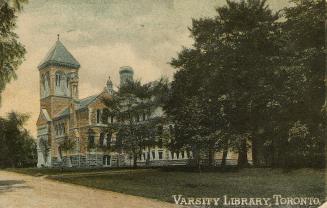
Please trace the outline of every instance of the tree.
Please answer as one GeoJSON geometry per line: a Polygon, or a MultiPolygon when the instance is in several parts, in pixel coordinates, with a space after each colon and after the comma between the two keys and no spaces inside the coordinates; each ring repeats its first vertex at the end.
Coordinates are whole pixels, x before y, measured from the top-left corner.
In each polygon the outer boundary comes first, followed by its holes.
{"type": "MultiPolygon", "coordinates": [[[[183,119],[181,115],[182,109],[189,104],[188,99],[195,97],[200,101],[199,109],[208,109],[203,120],[203,127],[207,128],[206,137],[218,131],[223,131],[225,135],[230,135],[230,139],[240,139],[240,141],[224,142],[231,145],[239,145],[238,149],[240,166],[247,165],[247,141],[243,137],[231,135],[252,135],[251,139],[256,142],[255,133],[260,126],[260,122],[265,121],[265,115],[261,110],[264,105],[272,99],[270,96],[273,90],[273,66],[277,64],[277,59],[281,42],[279,39],[278,14],[269,9],[264,0],[243,0],[238,2],[234,1],[226,1],[226,6],[217,8],[218,15],[213,18],[194,20],[190,30],[195,42],[192,48],[183,50],[176,59],[172,60],[171,65],[180,70],[175,74],[172,86],[172,96],[166,107],[167,113],[172,116],[176,123],[183,119]]],[[[213,143],[217,142],[220,138],[216,138],[213,143]]]]}
{"type": "Polygon", "coordinates": [[[72,158],[68,157],[68,152],[73,150],[74,149],[76,145],[76,141],[72,139],[71,139],[66,136],[64,139],[63,143],[60,146],[61,150],[65,152],[66,160],[68,164],[66,165],[71,166],[71,159],[72,158]]]}
{"type": "MultiPolygon", "coordinates": [[[[303,162],[298,166],[321,166],[324,162],[324,150],[326,125],[323,110],[325,102],[325,93],[326,91],[324,82],[325,76],[325,62],[326,58],[325,49],[325,12],[326,2],[321,0],[310,0],[306,1],[292,0],[294,6],[284,9],[284,15],[286,20],[282,26],[284,38],[287,40],[287,48],[285,51],[285,58],[283,61],[290,73],[291,78],[287,84],[288,89],[292,89],[292,91],[288,91],[290,103],[286,108],[288,112],[286,112],[289,121],[287,130],[284,134],[289,134],[289,131],[293,129],[295,124],[300,123],[307,128],[309,132],[308,137],[304,141],[303,146],[310,146],[310,153],[296,159],[303,162]]],[[[294,143],[286,142],[285,148],[293,147],[294,143]]],[[[295,151],[297,151],[297,148],[289,148],[295,151]]],[[[286,154],[284,157],[288,157],[286,154]]]]}
{"type": "Polygon", "coordinates": [[[10,112],[6,118],[0,118],[0,124],[1,128],[0,135],[0,141],[1,145],[0,150],[0,167],[19,167],[34,166],[36,163],[36,145],[34,139],[30,135],[28,131],[23,127],[24,123],[28,120],[28,116],[23,114],[18,114],[14,112],[10,112]]]}
{"type": "Polygon", "coordinates": [[[103,101],[107,107],[104,112],[104,117],[103,121],[108,121],[108,117],[114,117],[117,123],[109,124],[108,131],[111,132],[117,132],[117,139],[115,147],[116,150],[125,152],[132,156],[134,168],[137,166],[137,159],[144,149],[156,145],[155,126],[162,122],[160,118],[154,117],[150,117],[151,113],[155,110],[164,98],[167,80],[162,79],[157,82],[153,82],[148,84],[143,84],[139,81],[130,81],[126,84],[120,87],[118,92],[114,94],[111,98],[104,99],[103,101]]]}
{"type": "MultiPolygon", "coordinates": [[[[16,26],[16,22],[17,16],[15,15],[16,11],[20,11],[22,7],[20,6],[27,1],[25,0],[16,0],[12,1],[5,1],[0,7],[0,96],[5,88],[6,84],[10,82],[11,80],[16,78],[16,74],[15,72],[19,66],[22,62],[26,51],[22,44],[18,42],[18,35],[14,31],[16,26]],[[13,6],[12,8],[10,5],[11,3],[13,6]]],[[[0,100],[1,102],[1,95],[0,100]]]]}

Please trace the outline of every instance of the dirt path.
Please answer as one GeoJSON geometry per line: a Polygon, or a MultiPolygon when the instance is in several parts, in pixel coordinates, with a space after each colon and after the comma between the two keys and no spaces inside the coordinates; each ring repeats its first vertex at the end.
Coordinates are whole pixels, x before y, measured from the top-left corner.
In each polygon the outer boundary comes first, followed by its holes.
{"type": "Polygon", "coordinates": [[[83,208],[143,208],[160,208],[177,207],[175,205],[154,200],[107,191],[99,190],[75,185],[52,181],[41,177],[34,177],[10,172],[4,171],[0,171],[0,208],[76,208],[74,207],[83,208]]]}

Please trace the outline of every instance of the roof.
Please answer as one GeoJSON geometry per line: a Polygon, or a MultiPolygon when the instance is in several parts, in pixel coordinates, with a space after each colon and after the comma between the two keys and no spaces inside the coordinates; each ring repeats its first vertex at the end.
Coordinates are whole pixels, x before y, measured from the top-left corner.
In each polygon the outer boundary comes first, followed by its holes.
{"type": "Polygon", "coordinates": [[[41,69],[51,65],[68,67],[70,68],[74,68],[78,69],[80,66],[79,62],[75,59],[72,55],[60,41],[61,40],[57,40],[55,44],[50,50],[46,56],[39,65],[38,68],[41,69]]]}
{"type": "MultiPolygon", "coordinates": [[[[97,98],[99,94],[95,95],[93,95],[80,100],[79,99],[79,103],[76,106],[76,110],[80,110],[85,108],[97,98]]],[[[61,117],[68,116],[70,112],[69,111],[69,107],[66,108],[56,115],[55,118],[59,118],[61,117]]]]}
{"type": "Polygon", "coordinates": [[[51,119],[46,109],[43,109],[41,110],[44,116],[47,121],[51,121],[51,119]]]}
{"type": "Polygon", "coordinates": [[[133,75],[134,72],[132,67],[128,66],[124,66],[120,67],[119,73],[121,74],[122,73],[132,73],[133,75]]]}
{"type": "Polygon", "coordinates": [[[86,107],[91,103],[97,98],[99,94],[95,94],[97,95],[93,95],[86,98],[80,100],[79,102],[79,106],[77,107],[77,111],[78,110],[82,109],[86,107]]]}
{"type": "Polygon", "coordinates": [[[59,114],[54,117],[57,118],[63,117],[69,115],[69,108],[68,107],[66,108],[62,111],[58,113],[59,114]]]}

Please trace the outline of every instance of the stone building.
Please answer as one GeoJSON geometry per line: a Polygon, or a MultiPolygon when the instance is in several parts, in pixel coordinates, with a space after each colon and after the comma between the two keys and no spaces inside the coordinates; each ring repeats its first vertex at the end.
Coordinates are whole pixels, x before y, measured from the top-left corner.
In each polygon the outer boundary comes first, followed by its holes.
{"type": "MultiPolygon", "coordinates": [[[[100,148],[101,145],[114,145],[116,140],[115,135],[109,135],[107,125],[103,123],[101,117],[104,109],[103,98],[110,99],[114,92],[113,84],[109,77],[103,90],[97,94],[81,99],[79,97],[79,76],[80,64],[65,47],[58,38],[56,42],[44,59],[38,66],[40,78],[40,113],[37,122],[37,133],[38,167],[54,167],[63,165],[73,167],[100,167],[129,166],[133,164],[132,159],[129,155],[122,152],[114,152],[100,148]],[[65,139],[74,140],[74,148],[68,151],[63,150],[63,144],[65,139]]],[[[184,165],[187,161],[192,156],[192,152],[182,151],[178,153],[171,152],[167,149],[161,146],[156,146],[144,149],[137,161],[139,166],[145,165],[146,161],[148,165],[184,165]]],[[[120,83],[121,85],[132,79],[134,73],[132,68],[128,66],[120,67],[120,83]]],[[[144,114],[140,116],[139,120],[144,121],[154,116],[164,116],[163,109],[159,106],[150,114],[144,114]]],[[[107,122],[112,123],[116,122],[116,118],[109,118],[107,122]]],[[[235,155],[230,154],[229,159],[234,160],[235,155]]]]}

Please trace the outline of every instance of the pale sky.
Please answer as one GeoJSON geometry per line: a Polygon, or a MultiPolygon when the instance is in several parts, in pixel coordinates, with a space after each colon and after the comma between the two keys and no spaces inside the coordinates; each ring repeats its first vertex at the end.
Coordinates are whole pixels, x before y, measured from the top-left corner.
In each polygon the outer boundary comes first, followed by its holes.
{"type": "MultiPolygon", "coordinates": [[[[193,42],[187,28],[191,26],[191,18],[209,17],[216,16],[215,7],[225,4],[225,0],[68,0],[30,0],[29,4],[25,5],[23,11],[19,14],[17,27],[16,31],[22,44],[27,48],[26,59],[17,72],[18,79],[8,84],[2,96],[2,103],[0,109],[1,117],[10,111],[29,113],[31,117],[25,127],[36,137],[36,122],[39,112],[39,76],[37,66],[55,42],[58,34],[60,34],[60,40],[80,63],[79,81],[80,98],[101,92],[109,75],[116,86],[119,82],[118,70],[120,66],[128,65],[134,68],[135,77],[145,82],[153,80],[163,76],[171,77],[175,71],[168,63],[172,57],[176,57],[177,53],[184,46],[189,47],[193,42]]],[[[277,11],[287,5],[288,0],[269,0],[268,4],[277,11]]]]}

